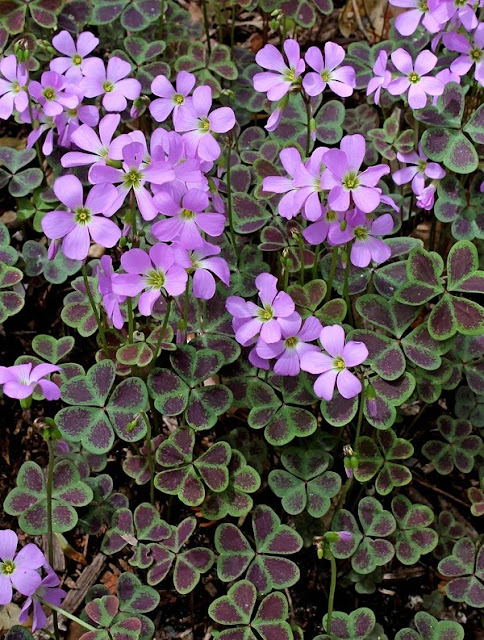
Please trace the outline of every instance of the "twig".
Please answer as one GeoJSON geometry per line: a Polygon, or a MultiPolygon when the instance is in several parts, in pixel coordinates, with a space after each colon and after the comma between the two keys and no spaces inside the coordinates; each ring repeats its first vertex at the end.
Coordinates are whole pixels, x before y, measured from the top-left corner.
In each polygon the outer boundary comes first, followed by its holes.
{"type": "Polygon", "coordinates": [[[368,42],[371,43],[371,39],[364,26],[358,8],[356,0],[352,0],[352,5],[354,12],[356,21],[360,30],[361,31],[368,42]]]}

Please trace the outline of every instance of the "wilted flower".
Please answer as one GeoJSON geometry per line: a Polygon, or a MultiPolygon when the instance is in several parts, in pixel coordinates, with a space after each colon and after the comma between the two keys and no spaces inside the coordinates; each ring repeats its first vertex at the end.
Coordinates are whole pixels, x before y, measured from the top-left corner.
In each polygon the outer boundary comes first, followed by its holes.
{"type": "Polygon", "coordinates": [[[381,50],[373,67],[374,78],[373,76],[368,83],[367,92],[367,96],[375,92],[374,100],[375,104],[379,104],[381,89],[386,89],[391,80],[391,72],[387,69],[388,55],[385,50],[381,50]]]}
{"type": "Polygon", "coordinates": [[[42,580],[35,592],[28,597],[23,606],[19,615],[19,622],[24,623],[27,621],[30,608],[32,607],[33,618],[32,631],[46,627],[47,623],[47,618],[42,607],[43,602],[56,606],[60,606],[67,593],[58,587],[60,580],[48,564],[44,566],[47,574],[42,580]]]}
{"type": "Polygon", "coordinates": [[[112,257],[104,255],[102,256],[97,270],[98,280],[98,287],[99,291],[103,297],[103,302],[107,315],[113,326],[119,330],[124,326],[124,319],[120,307],[127,297],[123,295],[118,295],[113,291],[112,278],[113,274],[112,263],[112,257]]]}

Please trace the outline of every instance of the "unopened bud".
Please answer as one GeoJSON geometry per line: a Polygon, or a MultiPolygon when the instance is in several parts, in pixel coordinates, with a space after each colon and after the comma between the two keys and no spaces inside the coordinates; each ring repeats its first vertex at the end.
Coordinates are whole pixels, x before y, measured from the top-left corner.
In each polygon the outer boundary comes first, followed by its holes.
{"type": "Polygon", "coordinates": [[[345,231],[348,225],[346,220],[342,220],[340,223],[340,229],[341,231],[345,231]]]}
{"type": "Polygon", "coordinates": [[[220,94],[228,97],[232,97],[234,94],[232,90],[230,89],[223,89],[220,94]]]}
{"type": "Polygon", "coordinates": [[[373,386],[369,385],[366,390],[366,394],[367,404],[368,413],[373,417],[377,414],[376,392],[373,386]]]}
{"type": "Polygon", "coordinates": [[[278,31],[280,24],[279,20],[275,18],[272,18],[270,21],[270,27],[272,31],[278,31]]]}
{"type": "Polygon", "coordinates": [[[336,532],[327,532],[325,535],[325,539],[328,543],[332,544],[338,542],[340,539],[339,534],[336,532]]]}
{"type": "Polygon", "coordinates": [[[17,58],[18,62],[25,63],[29,60],[30,56],[29,43],[27,38],[20,38],[14,45],[14,53],[17,58]]]}
{"type": "Polygon", "coordinates": [[[319,560],[323,559],[324,553],[322,548],[320,547],[318,547],[317,550],[317,556],[319,560]]]}

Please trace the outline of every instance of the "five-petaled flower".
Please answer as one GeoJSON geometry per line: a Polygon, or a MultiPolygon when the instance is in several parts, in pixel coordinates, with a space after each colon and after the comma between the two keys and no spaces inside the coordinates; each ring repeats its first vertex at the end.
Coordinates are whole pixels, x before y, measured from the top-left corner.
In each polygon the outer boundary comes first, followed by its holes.
{"type": "Polygon", "coordinates": [[[13,593],[13,587],[23,595],[30,596],[37,590],[41,583],[41,577],[38,571],[46,562],[44,555],[37,546],[31,543],[27,544],[17,553],[18,537],[14,531],[3,529],[0,533],[0,605],[6,605],[12,601],[13,593]]]}
{"type": "Polygon", "coordinates": [[[44,363],[33,366],[31,362],[8,367],[0,366],[0,385],[3,385],[3,393],[7,396],[15,399],[24,400],[28,398],[39,388],[47,400],[58,400],[60,397],[60,389],[55,383],[45,378],[52,373],[60,371],[59,367],[51,364],[44,363]]]}

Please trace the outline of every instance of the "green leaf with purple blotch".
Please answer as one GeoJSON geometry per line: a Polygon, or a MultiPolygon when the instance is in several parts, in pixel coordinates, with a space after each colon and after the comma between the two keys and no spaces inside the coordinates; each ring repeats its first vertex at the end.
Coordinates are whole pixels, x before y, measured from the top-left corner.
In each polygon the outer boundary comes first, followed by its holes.
{"type": "Polygon", "coordinates": [[[409,628],[398,630],[394,640],[464,640],[464,629],[459,623],[448,620],[438,620],[427,612],[420,611],[415,614],[414,622],[416,630],[409,628]]]}
{"type": "Polygon", "coordinates": [[[438,533],[429,527],[434,520],[434,514],[430,508],[421,504],[412,504],[411,501],[402,494],[399,494],[392,499],[392,510],[396,519],[398,530],[396,534],[395,547],[397,557],[404,565],[411,565],[415,564],[419,561],[421,556],[430,552],[435,548],[438,542],[438,533]]]}
{"type": "Polygon", "coordinates": [[[449,475],[456,466],[462,473],[470,473],[474,467],[475,457],[479,455],[482,450],[482,441],[479,435],[472,435],[472,424],[469,420],[453,419],[447,415],[441,415],[437,421],[437,426],[441,434],[447,442],[440,440],[427,440],[422,447],[422,453],[433,462],[436,471],[442,475],[449,475]]]}
{"type": "Polygon", "coordinates": [[[470,607],[480,608],[484,607],[484,546],[479,546],[469,538],[465,537],[456,542],[452,554],[439,562],[438,571],[447,578],[451,578],[446,587],[446,595],[455,602],[466,602],[470,607]]]}
{"type": "Polygon", "coordinates": [[[343,103],[336,100],[331,100],[324,103],[318,112],[315,119],[316,125],[316,136],[318,140],[324,144],[337,144],[341,139],[343,134],[343,130],[342,126],[345,118],[345,109],[343,103]]]}
{"type": "Polygon", "coordinates": [[[155,408],[162,414],[171,415],[177,415],[183,412],[187,405],[189,396],[189,388],[182,379],[170,370],[156,368],[149,374],[147,383],[149,392],[154,401],[155,408]]]}
{"type": "Polygon", "coordinates": [[[37,334],[32,341],[32,349],[44,360],[53,364],[57,364],[62,359],[67,356],[74,347],[75,341],[72,336],[67,336],[56,339],[49,335],[41,334],[37,334]]]}
{"type": "Polygon", "coordinates": [[[5,636],[5,640],[35,640],[34,637],[27,628],[19,625],[13,625],[8,631],[5,636]]]}
{"type": "Polygon", "coordinates": [[[484,144],[484,105],[480,105],[471,115],[471,116],[466,124],[463,129],[471,138],[474,142],[480,145],[484,144]]]}
{"type": "Polygon", "coordinates": [[[460,131],[453,131],[449,129],[442,129],[433,127],[426,130],[423,134],[421,141],[422,148],[427,157],[437,162],[443,162],[446,168],[458,174],[468,174],[474,172],[478,166],[478,154],[472,142],[460,131]]]}
{"type": "MultiPolygon", "coordinates": [[[[331,624],[331,635],[324,634],[318,636],[313,640],[364,640],[369,637],[375,626],[375,616],[372,610],[368,608],[360,608],[353,611],[349,614],[337,611],[333,612],[331,624]]],[[[323,617],[323,626],[327,631],[328,619],[328,613],[323,617]]]]}
{"type": "Polygon", "coordinates": [[[370,410],[366,402],[364,406],[364,414],[368,422],[374,427],[380,430],[389,429],[395,422],[397,413],[396,408],[402,405],[413,393],[416,384],[414,376],[406,371],[403,376],[394,381],[383,380],[382,378],[376,377],[371,380],[371,384],[375,388],[376,394],[374,409],[370,410]]]}
{"type": "Polygon", "coordinates": [[[232,62],[230,46],[220,44],[216,44],[211,51],[207,65],[209,69],[227,80],[233,81],[237,79],[238,75],[237,66],[232,62]]]}
{"type": "MultiPolygon", "coordinates": [[[[34,462],[26,461],[20,469],[17,478],[17,486],[9,492],[4,503],[4,508],[7,513],[19,517],[19,524],[25,532],[31,535],[38,535],[47,533],[48,528],[47,511],[47,496],[45,479],[41,467],[34,462]]],[[[81,481],[80,474],[75,464],[68,460],[60,460],[54,465],[52,499],[52,509],[53,531],[57,533],[63,533],[72,529],[76,526],[78,519],[76,508],[85,506],[93,500],[93,491],[85,482],[81,481]]]]}

